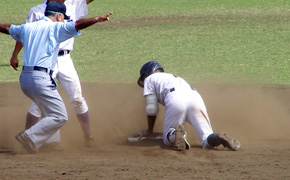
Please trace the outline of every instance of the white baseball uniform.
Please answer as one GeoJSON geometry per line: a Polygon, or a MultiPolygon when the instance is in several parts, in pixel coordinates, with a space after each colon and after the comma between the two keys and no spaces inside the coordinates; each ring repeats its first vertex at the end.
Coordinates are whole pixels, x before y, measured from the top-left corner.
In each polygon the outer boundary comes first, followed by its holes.
{"type": "Polygon", "coordinates": [[[174,145],[170,143],[166,137],[169,132],[176,128],[177,124],[181,125],[187,122],[192,125],[196,132],[198,138],[203,148],[208,148],[207,137],[214,132],[213,131],[211,126],[209,117],[207,113],[206,107],[202,98],[199,93],[188,84],[185,80],[181,78],[168,73],[161,72],[157,72],[150,75],[144,81],[144,90],[143,94],[144,96],[152,94],[156,94],[158,99],[159,103],[165,106],[165,112],[164,127],[163,134],[164,144],[168,146],[174,145]]]}
{"type": "MultiPolygon", "coordinates": [[[[69,53],[73,50],[74,38],[70,38],[60,44],[60,49],[59,47],[60,52],[63,51],[63,55],[59,55],[57,59],[57,63],[54,69],[53,78],[57,78],[59,82],[64,89],[68,95],[71,103],[74,108],[76,114],[82,114],[88,111],[88,107],[85,100],[82,95],[82,91],[80,81],[76,70],[75,69],[73,62],[69,53]]],[[[66,14],[71,17],[69,19],[75,21],[88,14],[88,12],[86,0],[66,0],[64,3],[67,9],[66,14]]],[[[37,21],[44,16],[44,12],[46,7],[46,0],[44,0],[44,3],[39,5],[32,8],[31,9],[26,20],[26,23],[37,21]]],[[[37,117],[41,117],[41,112],[38,106],[34,102],[29,109],[29,113],[37,117]]],[[[55,142],[60,142],[60,133],[58,130],[46,143],[55,142]]]]}

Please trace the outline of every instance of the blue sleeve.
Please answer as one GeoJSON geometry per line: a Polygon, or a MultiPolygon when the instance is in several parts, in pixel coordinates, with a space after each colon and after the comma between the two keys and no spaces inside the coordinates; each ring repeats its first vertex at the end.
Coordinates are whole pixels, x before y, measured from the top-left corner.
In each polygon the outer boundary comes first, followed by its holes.
{"type": "Polygon", "coordinates": [[[9,29],[9,33],[12,37],[14,39],[17,41],[21,41],[21,38],[22,26],[11,25],[9,29]]]}
{"type": "Polygon", "coordinates": [[[75,26],[75,22],[71,21],[69,22],[59,23],[60,27],[59,26],[60,30],[59,32],[57,39],[58,37],[59,42],[62,42],[70,38],[81,34],[81,32],[80,31],[76,31],[75,26]]]}

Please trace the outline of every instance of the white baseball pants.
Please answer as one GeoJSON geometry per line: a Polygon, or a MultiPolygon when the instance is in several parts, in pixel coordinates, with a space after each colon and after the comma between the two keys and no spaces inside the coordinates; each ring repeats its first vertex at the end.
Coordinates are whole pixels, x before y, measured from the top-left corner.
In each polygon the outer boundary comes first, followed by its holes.
{"type": "Polygon", "coordinates": [[[183,93],[173,92],[166,97],[165,102],[165,108],[164,133],[163,137],[164,141],[164,144],[168,146],[173,146],[168,140],[166,136],[171,130],[176,128],[177,125],[182,125],[186,122],[193,126],[199,140],[203,148],[207,148],[208,146],[207,141],[207,137],[213,132],[207,112],[206,107],[202,98],[198,92],[193,90],[187,93],[183,93]]]}

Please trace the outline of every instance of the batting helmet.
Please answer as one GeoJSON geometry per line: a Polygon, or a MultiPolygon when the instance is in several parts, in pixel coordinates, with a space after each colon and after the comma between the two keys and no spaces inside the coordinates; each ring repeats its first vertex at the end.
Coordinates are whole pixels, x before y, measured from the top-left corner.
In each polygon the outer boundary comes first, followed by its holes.
{"type": "Polygon", "coordinates": [[[137,82],[137,83],[140,87],[144,87],[144,79],[155,72],[155,71],[159,69],[162,72],[164,72],[164,70],[162,66],[158,62],[154,61],[150,61],[146,63],[142,66],[142,67],[140,71],[140,76],[137,82]]]}

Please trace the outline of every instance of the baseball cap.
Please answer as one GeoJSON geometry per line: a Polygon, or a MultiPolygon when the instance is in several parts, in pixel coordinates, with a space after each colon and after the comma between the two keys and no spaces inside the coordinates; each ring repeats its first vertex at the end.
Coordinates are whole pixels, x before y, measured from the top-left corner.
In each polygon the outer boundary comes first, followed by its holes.
{"type": "Polygon", "coordinates": [[[65,14],[66,12],[66,7],[63,3],[56,1],[52,1],[54,2],[50,2],[47,4],[45,12],[47,11],[51,11],[58,12],[64,14],[64,19],[68,20],[69,18],[70,17],[65,14]]]}

